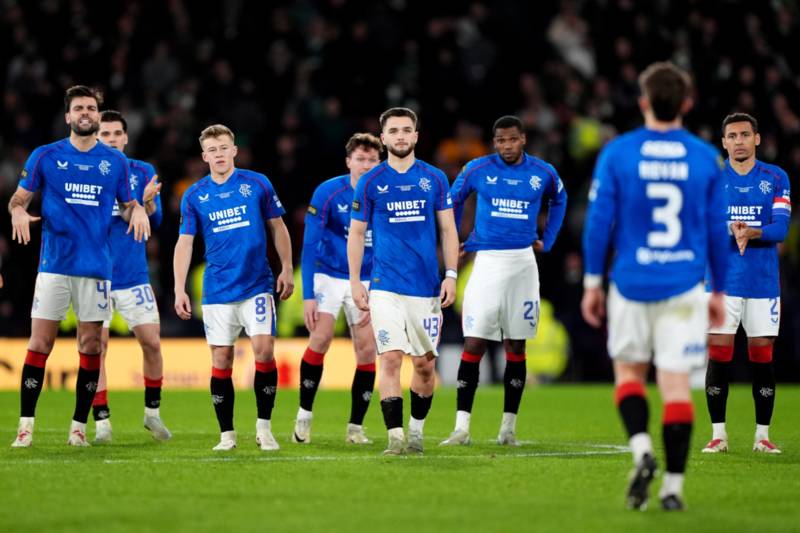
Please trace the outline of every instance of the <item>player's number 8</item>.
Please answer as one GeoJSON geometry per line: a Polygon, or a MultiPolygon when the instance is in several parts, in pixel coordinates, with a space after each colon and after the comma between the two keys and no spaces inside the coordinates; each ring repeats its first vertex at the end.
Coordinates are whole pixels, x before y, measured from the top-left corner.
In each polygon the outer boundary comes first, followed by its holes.
{"type": "Polygon", "coordinates": [[[255,298],[255,309],[256,315],[264,315],[266,312],[266,298],[262,296],[255,298]]]}
{"type": "Polygon", "coordinates": [[[664,225],[665,230],[652,231],[647,234],[647,246],[652,247],[671,248],[680,241],[682,234],[682,226],[679,216],[683,203],[683,195],[681,190],[677,185],[670,183],[648,183],[646,190],[646,194],[649,199],[667,201],[664,205],[654,208],[652,214],[652,222],[664,225]]]}

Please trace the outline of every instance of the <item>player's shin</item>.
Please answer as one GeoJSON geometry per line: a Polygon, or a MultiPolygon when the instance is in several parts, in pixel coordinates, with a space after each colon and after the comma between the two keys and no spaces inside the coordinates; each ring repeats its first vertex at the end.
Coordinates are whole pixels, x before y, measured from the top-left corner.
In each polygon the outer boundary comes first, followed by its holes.
{"type": "Polygon", "coordinates": [[[145,413],[154,416],[159,416],[160,403],[161,399],[161,394],[163,381],[163,377],[153,378],[149,378],[145,376],[144,379],[145,392],[144,396],[145,406],[145,413]]]}
{"type": "Polygon", "coordinates": [[[103,390],[98,390],[95,395],[93,400],[92,407],[93,418],[96,422],[110,418],[110,408],[108,404],[107,388],[103,390]]]}
{"type": "Polygon", "coordinates": [[[660,493],[662,500],[667,496],[672,495],[681,496],[682,492],[684,476],[688,459],[690,438],[694,419],[693,407],[691,402],[671,402],[665,404],[663,419],[663,436],[666,458],[666,469],[660,493]]]}
{"type": "Polygon", "coordinates": [[[76,386],[76,399],[73,420],[80,423],[86,424],[96,392],[100,373],[100,354],[91,354],[79,353],[79,360],[80,360],[76,386]]]}
{"type": "Polygon", "coordinates": [[[733,346],[725,346],[709,345],[709,358],[705,386],[706,399],[713,430],[712,440],[719,439],[727,442],[727,435],[725,427],[727,396],[728,398],[730,375],[730,362],[733,356],[733,346]]]}
{"type": "Polygon", "coordinates": [[[28,350],[23,366],[20,391],[20,417],[34,417],[37,402],[43,386],[46,362],[49,354],[45,354],[28,350]]]}
{"type": "Polygon", "coordinates": [[[772,359],[772,345],[764,346],[749,346],[749,353],[753,377],[752,386],[752,394],[754,399],[756,423],[757,424],[756,441],[769,440],[768,430],[774,408],[776,384],[772,359]]]}
{"type": "Polygon", "coordinates": [[[274,406],[277,389],[278,375],[275,360],[271,359],[270,361],[264,362],[260,362],[256,361],[255,365],[254,386],[257,408],[257,418],[260,420],[270,420],[274,406]]]}
{"type": "Polygon", "coordinates": [[[221,369],[212,367],[212,375],[210,381],[210,386],[211,396],[221,433],[229,431],[233,431],[233,417],[235,393],[232,378],[232,369],[221,369]]]}
{"type": "Polygon", "coordinates": [[[323,371],[324,358],[325,354],[314,351],[309,346],[306,350],[303,356],[300,367],[300,387],[299,392],[301,412],[310,413],[313,407],[313,403],[318,389],[323,371]]]}
{"type": "Polygon", "coordinates": [[[618,384],[615,390],[615,401],[627,433],[634,460],[634,464],[638,464],[644,455],[653,453],[652,441],[648,432],[649,412],[644,386],[635,380],[618,384]]]}
{"type": "Polygon", "coordinates": [[[456,430],[469,431],[470,421],[470,416],[474,401],[476,391],[479,381],[480,361],[483,354],[474,354],[464,351],[462,354],[457,377],[457,401],[456,430]]]}
{"type": "Polygon", "coordinates": [[[373,392],[376,374],[376,366],[374,362],[369,364],[357,365],[352,384],[351,391],[351,411],[349,424],[362,425],[366,413],[368,409],[373,392]]]}
{"type": "MultiPolygon", "coordinates": [[[[526,357],[525,353],[518,354],[506,352],[506,366],[504,374],[504,390],[505,394],[504,403],[504,424],[510,423],[505,420],[510,418],[514,422],[518,411],[524,389],[526,380],[526,357]]],[[[511,424],[513,430],[514,423],[511,424]]]]}

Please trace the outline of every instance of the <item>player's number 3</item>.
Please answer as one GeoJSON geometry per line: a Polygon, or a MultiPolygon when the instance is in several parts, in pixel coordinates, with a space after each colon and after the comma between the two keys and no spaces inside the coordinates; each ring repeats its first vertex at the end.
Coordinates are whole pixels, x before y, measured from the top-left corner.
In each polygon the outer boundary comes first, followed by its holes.
{"type": "Polygon", "coordinates": [[[669,248],[673,247],[680,241],[682,234],[682,225],[679,217],[683,202],[683,195],[681,190],[677,185],[670,183],[651,183],[647,185],[646,192],[648,199],[667,201],[664,205],[654,208],[652,214],[652,221],[664,226],[665,230],[652,231],[647,234],[647,243],[648,247],[669,248]]]}

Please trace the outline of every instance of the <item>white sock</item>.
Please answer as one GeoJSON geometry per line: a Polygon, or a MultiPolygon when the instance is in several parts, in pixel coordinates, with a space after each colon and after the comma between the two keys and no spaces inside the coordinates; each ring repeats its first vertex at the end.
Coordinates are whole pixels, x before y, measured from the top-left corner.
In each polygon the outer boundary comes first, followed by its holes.
{"type": "Polygon", "coordinates": [[[651,436],[647,432],[642,432],[634,435],[630,438],[629,443],[633,456],[634,464],[638,464],[642,458],[647,453],[653,454],[653,448],[651,436]]]}
{"type": "Polygon", "coordinates": [[[409,433],[422,433],[424,427],[425,419],[418,420],[413,417],[409,417],[409,433]]]}
{"type": "Polygon", "coordinates": [[[312,411],[310,411],[306,410],[301,407],[299,408],[298,409],[297,416],[297,420],[311,420],[313,416],[312,411]]]}
{"type": "Polygon", "coordinates": [[[715,439],[727,440],[726,424],[724,422],[720,423],[712,423],[712,440],[715,439]]]}
{"type": "Polygon", "coordinates": [[[501,425],[501,428],[506,429],[515,430],[516,421],[517,415],[514,413],[510,413],[504,412],[501,425]]]}
{"type": "Polygon", "coordinates": [[[144,410],[145,416],[160,417],[160,410],[157,406],[156,408],[145,407],[144,410]]]}
{"type": "Polygon", "coordinates": [[[20,417],[19,420],[19,426],[21,427],[25,426],[29,427],[30,430],[32,430],[34,425],[34,417],[20,417]]]}
{"type": "Polygon", "coordinates": [[[256,430],[257,432],[262,431],[266,431],[271,432],[271,420],[263,419],[258,418],[256,424],[256,430]]]}
{"type": "Polygon", "coordinates": [[[662,486],[658,497],[663,498],[669,495],[673,495],[681,496],[684,482],[684,474],[680,473],[675,473],[665,472],[663,476],[662,486]]]}
{"type": "Polygon", "coordinates": [[[388,431],[389,438],[396,438],[402,440],[404,439],[404,435],[403,428],[401,427],[396,427],[398,428],[393,428],[389,430],[388,431]]]}
{"type": "Polygon", "coordinates": [[[756,424],[755,441],[759,442],[762,440],[769,440],[769,425],[762,425],[756,424]]]}
{"type": "Polygon", "coordinates": [[[456,420],[455,429],[464,431],[469,432],[470,425],[471,413],[467,411],[457,411],[456,416],[456,420]]]}

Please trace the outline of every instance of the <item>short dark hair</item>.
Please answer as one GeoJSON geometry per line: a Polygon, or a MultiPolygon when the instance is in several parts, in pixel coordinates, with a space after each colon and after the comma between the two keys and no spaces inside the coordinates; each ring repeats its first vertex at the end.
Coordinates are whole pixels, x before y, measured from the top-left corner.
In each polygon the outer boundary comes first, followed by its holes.
{"type": "Polygon", "coordinates": [[[687,72],[670,62],[656,62],[647,67],[641,74],[639,78],[639,84],[642,94],[647,97],[656,119],[662,121],[671,121],[676,119],[680,114],[684,100],[690,95],[691,87],[691,79],[687,72]]]}
{"type": "Polygon", "coordinates": [[[100,118],[100,122],[121,122],[122,126],[124,132],[127,133],[128,126],[126,121],[120,112],[115,110],[106,110],[101,113],[100,118]]]}
{"type": "Polygon", "coordinates": [[[95,99],[99,107],[103,102],[102,94],[99,90],[82,85],[78,85],[70,87],[66,90],[64,98],[65,112],[68,113],[70,109],[71,102],[74,98],[83,97],[90,97],[95,99]]]}
{"type": "Polygon", "coordinates": [[[757,120],[750,114],[737,112],[738,113],[733,113],[726,116],[722,123],[721,131],[723,138],[725,135],[726,127],[730,124],[734,123],[743,122],[748,122],[751,124],[754,134],[759,132],[757,120]]]}
{"type": "Polygon", "coordinates": [[[418,118],[415,112],[409,108],[401,107],[395,107],[387,110],[381,114],[379,120],[382,131],[388,119],[394,117],[407,117],[412,120],[415,130],[417,130],[418,118]]]}
{"type": "Polygon", "coordinates": [[[350,157],[357,148],[362,148],[365,150],[375,149],[380,155],[383,150],[383,146],[378,137],[368,133],[355,133],[348,141],[345,148],[347,157],[350,157]]]}
{"type": "Polygon", "coordinates": [[[496,120],[492,128],[493,137],[496,133],[497,129],[504,129],[513,127],[517,128],[520,133],[524,133],[524,128],[523,123],[521,119],[515,116],[509,115],[504,116],[496,120]]]}

